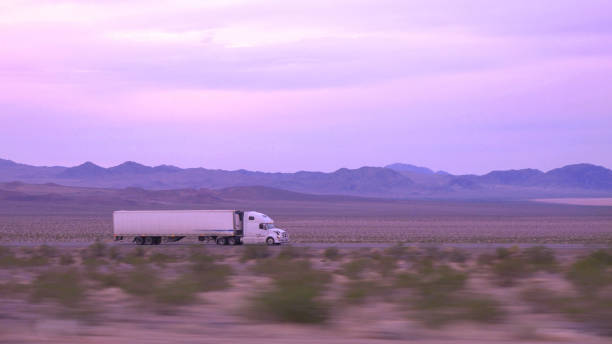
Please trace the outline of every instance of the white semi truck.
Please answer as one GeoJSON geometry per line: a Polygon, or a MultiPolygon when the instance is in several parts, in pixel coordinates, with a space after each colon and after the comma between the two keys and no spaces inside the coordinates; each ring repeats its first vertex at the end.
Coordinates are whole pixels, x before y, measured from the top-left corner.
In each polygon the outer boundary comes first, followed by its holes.
{"type": "Polygon", "coordinates": [[[196,237],[201,241],[213,241],[220,245],[259,244],[275,245],[290,242],[287,232],[274,226],[274,221],[265,214],[253,211],[227,210],[152,210],[150,211],[114,211],[113,216],[113,223],[114,237],[116,241],[129,240],[139,245],[157,245],[163,242],[175,242],[187,237],[196,237]]]}

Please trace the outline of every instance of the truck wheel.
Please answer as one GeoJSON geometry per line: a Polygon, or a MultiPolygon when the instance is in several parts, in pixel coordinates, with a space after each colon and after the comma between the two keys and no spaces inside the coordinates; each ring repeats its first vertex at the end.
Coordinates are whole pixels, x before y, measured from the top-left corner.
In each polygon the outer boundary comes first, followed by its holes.
{"type": "Polygon", "coordinates": [[[234,237],[229,237],[227,240],[228,245],[237,245],[238,243],[236,238],[234,237]]]}
{"type": "Polygon", "coordinates": [[[149,236],[148,236],[144,238],[144,245],[153,245],[155,241],[153,237],[149,236]]]}
{"type": "Polygon", "coordinates": [[[143,245],[144,241],[144,238],[139,236],[134,238],[133,242],[138,245],[143,245]]]}
{"type": "Polygon", "coordinates": [[[266,239],[266,241],[267,245],[271,246],[275,244],[274,239],[270,237],[266,239]]]}
{"type": "Polygon", "coordinates": [[[154,245],[160,245],[162,241],[162,238],[160,237],[154,237],[154,245]]]}
{"type": "Polygon", "coordinates": [[[225,237],[220,237],[219,239],[218,237],[216,241],[217,245],[227,245],[227,241],[225,237]]]}

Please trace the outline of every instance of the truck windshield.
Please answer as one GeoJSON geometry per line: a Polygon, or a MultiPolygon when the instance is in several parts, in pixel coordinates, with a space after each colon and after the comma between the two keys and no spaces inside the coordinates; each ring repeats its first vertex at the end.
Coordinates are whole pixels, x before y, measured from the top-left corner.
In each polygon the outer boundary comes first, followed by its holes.
{"type": "Polygon", "coordinates": [[[268,224],[264,224],[265,228],[269,230],[270,229],[271,229],[275,228],[273,223],[266,223],[268,224]]]}

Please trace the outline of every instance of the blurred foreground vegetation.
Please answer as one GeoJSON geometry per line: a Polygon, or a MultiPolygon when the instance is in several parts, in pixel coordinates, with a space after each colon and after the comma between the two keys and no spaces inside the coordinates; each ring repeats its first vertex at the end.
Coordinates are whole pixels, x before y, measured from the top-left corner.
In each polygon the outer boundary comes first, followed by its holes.
{"type": "Polygon", "coordinates": [[[203,246],[181,247],[172,249],[117,246],[97,242],[84,249],[61,249],[43,245],[35,248],[16,248],[0,247],[0,298],[22,303],[23,307],[54,306],[45,308],[47,316],[71,318],[98,324],[111,317],[107,308],[117,302],[135,312],[144,312],[166,316],[181,314],[190,307],[206,307],[210,293],[217,292],[213,299],[224,298],[237,288],[243,288],[237,314],[253,321],[317,324],[332,323],[346,312],[377,303],[389,304],[399,311],[403,319],[421,324],[426,328],[437,329],[456,323],[467,322],[491,325],[512,322],[516,317],[510,306],[520,303],[526,305],[533,313],[553,315],[581,326],[585,331],[599,335],[612,335],[612,250],[596,250],[567,259],[561,259],[549,248],[538,246],[528,248],[506,247],[480,254],[452,248],[420,248],[398,245],[384,249],[358,249],[344,250],[333,247],[319,250],[294,247],[269,248],[265,246],[253,246],[207,249],[203,246]],[[236,280],[244,281],[241,287],[235,285],[236,280]],[[519,295],[514,300],[506,295],[519,295]]]}

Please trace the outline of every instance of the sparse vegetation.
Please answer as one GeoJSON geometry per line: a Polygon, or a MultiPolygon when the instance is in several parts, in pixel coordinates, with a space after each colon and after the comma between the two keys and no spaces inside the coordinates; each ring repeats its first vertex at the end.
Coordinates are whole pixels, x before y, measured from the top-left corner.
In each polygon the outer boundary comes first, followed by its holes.
{"type": "Polygon", "coordinates": [[[331,280],[331,276],[324,272],[312,269],[307,261],[293,261],[275,260],[277,269],[264,269],[264,273],[272,278],[272,288],[261,292],[252,299],[252,312],[258,316],[263,316],[275,321],[303,323],[318,323],[326,321],[329,316],[330,305],[319,298],[325,290],[325,285],[331,280]]]}
{"type": "Polygon", "coordinates": [[[241,261],[244,262],[248,261],[250,260],[268,258],[271,254],[267,246],[260,246],[254,245],[252,246],[248,246],[244,247],[243,256],[242,254],[241,261]]]}
{"type": "Polygon", "coordinates": [[[555,270],[557,266],[557,261],[553,250],[549,248],[542,246],[536,246],[525,249],[522,253],[524,258],[527,264],[528,264],[535,270],[543,270],[551,272],[555,270]]]}
{"type": "Polygon", "coordinates": [[[282,259],[290,259],[303,258],[307,256],[307,253],[305,249],[291,246],[288,246],[281,248],[277,258],[282,259]]]}
{"type": "MultiPolygon", "coordinates": [[[[232,286],[229,281],[237,280],[236,288],[244,288],[244,278],[254,278],[253,290],[238,297],[247,299],[248,312],[243,313],[255,320],[298,323],[328,323],[334,327],[337,314],[384,304],[432,328],[437,328],[460,321],[470,321],[490,324],[513,319],[505,316],[504,306],[516,300],[513,292],[502,300],[487,295],[487,288],[512,285],[524,288],[528,283],[522,280],[539,271],[538,279],[567,279],[575,289],[559,291],[531,287],[520,292],[520,299],[531,305],[530,311],[575,322],[579,328],[598,334],[612,334],[610,319],[611,258],[608,250],[596,251],[568,262],[564,256],[557,258],[552,250],[544,247],[535,247],[524,249],[506,248],[481,255],[472,261],[464,251],[452,249],[423,249],[415,247],[361,250],[323,249],[306,252],[300,248],[288,247],[277,250],[259,246],[248,254],[241,247],[231,250],[198,247],[186,248],[107,246],[94,244],[81,250],[42,247],[23,249],[0,248],[0,270],[12,274],[19,271],[19,277],[0,283],[0,297],[33,301],[32,307],[47,307],[55,303],[65,313],[73,313],[78,319],[85,318],[90,310],[104,310],[104,306],[92,308],[102,300],[122,300],[133,305],[129,312],[146,312],[151,316],[160,313],[167,315],[191,312],[190,306],[208,299],[199,293],[218,291],[217,297],[230,299],[239,294],[235,288],[223,293],[232,286]],[[482,286],[479,280],[467,282],[471,275],[491,278],[498,283],[482,286]]],[[[105,316],[112,317],[112,313],[101,313],[105,316]]]]}
{"type": "Polygon", "coordinates": [[[603,288],[612,284],[612,274],[610,270],[612,266],[612,255],[608,251],[598,250],[585,257],[578,260],[572,264],[567,273],[567,278],[581,291],[586,294],[588,294],[596,292],[603,288]]]}
{"type": "Polygon", "coordinates": [[[509,257],[509,256],[499,261],[492,266],[493,273],[498,285],[506,287],[514,286],[517,279],[522,278],[528,276],[530,272],[527,266],[525,261],[519,257],[509,257]]]}
{"type": "Polygon", "coordinates": [[[336,247],[329,247],[324,250],[324,257],[327,259],[334,261],[339,259],[340,258],[340,254],[338,248],[336,247]]]}
{"type": "Polygon", "coordinates": [[[359,258],[343,264],[341,272],[350,279],[354,279],[353,280],[361,278],[367,269],[372,266],[372,260],[368,258],[359,258]]]}
{"type": "Polygon", "coordinates": [[[30,287],[32,300],[36,302],[46,300],[53,300],[64,306],[71,307],[76,307],[85,299],[86,288],[78,271],[74,269],[65,270],[61,268],[57,270],[53,269],[44,272],[40,274],[35,278],[30,287]]]}
{"type": "Polygon", "coordinates": [[[468,320],[482,322],[496,322],[502,319],[504,314],[500,303],[490,298],[464,291],[468,275],[462,272],[445,265],[436,266],[430,257],[418,262],[415,273],[401,273],[396,276],[395,283],[395,288],[410,288],[414,293],[407,301],[409,308],[418,311],[418,317],[429,326],[436,327],[458,320],[468,320]]]}
{"type": "Polygon", "coordinates": [[[73,254],[67,253],[60,255],[60,259],[59,261],[61,265],[70,265],[75,263],[75,261],[72,255],[73,254]]]}
{"type": "Polygon", "coordinates": [[[377,283],[373,281],[363,281],[360,280],[356,281],[350,281],[345,287],[343,294],[345,301],[350,304],[360,304],[365,302],[367,297],[379,294],[382,287],[377,283]]]}

